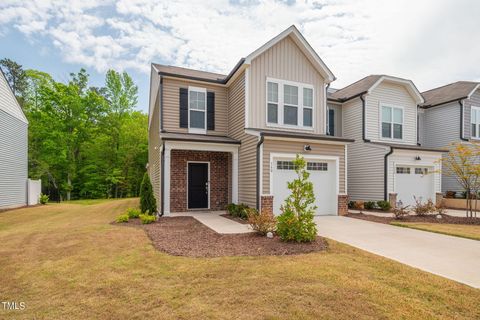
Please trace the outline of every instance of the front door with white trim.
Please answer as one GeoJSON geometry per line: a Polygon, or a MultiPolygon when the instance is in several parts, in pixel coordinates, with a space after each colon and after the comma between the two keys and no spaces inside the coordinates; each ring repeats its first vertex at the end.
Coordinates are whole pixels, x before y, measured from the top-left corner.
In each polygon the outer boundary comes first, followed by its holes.
{"type": "MultiPolygon", "coordinates": [[[[337,215],[337,176],[336,160],[310,159],[307,160],[307,169],[310,174],[310,181],[312,181],[316,200],[315,205],[317,206],[316,215],[337,215]]],[[[296,175],[293,164],[293,158],[273,158],[271,174],[272,184],[272,195],[274,196],[273,205],[274,214],[277,215],[281,214],[280,208],[284,201],[290,194],[287,184],[296,178],[296,175]]]]}
{"type": "Polygon", "coordinates": [[[209,208],[209,164],[205,162],[188,162],[188,209],[205,209],[209,208]]]}

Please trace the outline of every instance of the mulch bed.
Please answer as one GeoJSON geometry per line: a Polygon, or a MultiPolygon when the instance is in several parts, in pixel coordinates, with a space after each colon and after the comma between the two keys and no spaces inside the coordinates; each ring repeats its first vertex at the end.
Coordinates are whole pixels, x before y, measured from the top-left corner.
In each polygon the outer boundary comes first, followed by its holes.
{"type": "Polygon", "coordinates": [[[116,224],[136,227],[144,229],[151,240],[155,248],[168,254],[178,256],[201,257],[242,256],[292,255],[297,254],[302,254],[326,250],[329,246],[324,238],[318,237],[313,243],[291,243],[283,242],[276,236],[272,239],[254,233],[238,234],[219,234],[205,226],[192,217],[161,217],[154,223],[146,225],[142,225],[139,219],[133,219],[126,223],[116,224]]]}
{"type": "Polygon", "coordinates": [[[248,221],[240,218],[239,217],[235,217],[227,213],[226,214],[222,214],[221,216],[234,221],[242,224],[248,224],[248,221]]]}
{"type": "Polygon", "coordinates": [[[345,216],[349,217],[364,220],[388,224],[393,221],[396,222],[424,222],[429,223],[452,224],[475,225],[480,225],[480,218],[472,218],[452,216],[444,214],[441,214],[442,218],[436,218],[437,215],[417,216],[406,216],[401,219],[396,219],[392,217],[381,217],[372,215],[357,213],[350,213],[345,216]]]}

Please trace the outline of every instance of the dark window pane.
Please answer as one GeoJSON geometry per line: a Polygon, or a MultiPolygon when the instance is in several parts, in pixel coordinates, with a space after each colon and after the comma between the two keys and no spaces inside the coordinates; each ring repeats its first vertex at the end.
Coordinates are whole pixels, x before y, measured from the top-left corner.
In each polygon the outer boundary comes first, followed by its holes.
{"type": "Polygon", "coordinates": [[[303,109],[303,125],[306,126],[311,127],[312,125],[312,109],[303,109]]]}
{"type": "Polygon", "coordinates": [[[275,104],[270,104],[269,102],[268,107],[268,122],[271,123],[278,123],[278,106],[275,104]]]}
{"type": "Polygon", "coordinates": [[[191,110],[190,113],[190,128],[196,128],[205,129],[205,112],[191,110]]]}
{"type": "Polygon", "coordinates": [[[476,125],[472,123],[472,127],[471,130],[472,130],[471,134],[474,138],[475,137],[477,136],[476,131],[476,125]]]}
{"type": "Polygon", "coordinates": [[[394,133],[393,134],[395,139],[402,139],[402,133],[403,129],[401,124],[395,124],[393,125],[394,131],[394,133]]]}
{"type": "Polygon", "coordinates": [[[284,107],[284,124],[295,125],[299,124],[298,123],[298,120],[297,107],[285,106],[284,107]]]}
{"type": "Polygon", "coordinates": [[[382,122],[382,137],[385,138],[391,138],[391,124],[389,123],[382,122]]]}

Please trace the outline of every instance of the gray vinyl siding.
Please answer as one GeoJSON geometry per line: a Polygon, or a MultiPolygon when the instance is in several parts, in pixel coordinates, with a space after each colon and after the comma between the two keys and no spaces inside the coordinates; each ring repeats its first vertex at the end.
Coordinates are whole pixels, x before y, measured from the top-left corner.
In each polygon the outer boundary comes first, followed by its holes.
{"type": "Polygon", "coordinates": [[[238,186],[238,199],[239,203],[244,203],[252,207],[256,207],[256,144],[259,139],[255,136],[245,134],[245,73],[242,73],[231,85],[228,89],[228,136],[241,141],[241,145],[239,149],[238,186]]]}
{"type": "Polygon", "coordinates": [[[26,205],[27,200],[28,157],[28,124],[5,112],[6,111],[0,110],[0,208],[12,207],[26,205]]]}
{"type": "Polygon", "coordinates": [[[161,210],[160,203],[161,205],[161,173],[160,150],[160,145],[161,145],[159,133],[159,124],[160,120],[159,115],[158,98],[156,98],[156,102],[152,116],[152,121],[149,130],[149,136],[148,161],[149,165],[148,169],[149,175],[153,188],[154,193],[157,201],[157,206],[158,210],[161,210]]]}
{"type": "Polygon", "coordinates": [[[363,142],[362,135],[362,101],[357,98],[342,105],[343,125],[343,136],[347,138],[355,139],[355,142],[347,146],[347,156],[348,194],[351,200],[382,200],[384,195],[384,160],[385,148],[371,145],[363,142]]]}
{"type": "MultiPolygon", "coordinates": [[[[328,107],[329,109],[333,109],[335,114],[334,117],[335,117],[334,126],[334,136],[342,136],[343,132],[342,131],[342,109],[341,105],[334,104],[330,104],[329,102],[328,107]]],[[[327,116],[328,118],[328,113],[327,116]]]]}

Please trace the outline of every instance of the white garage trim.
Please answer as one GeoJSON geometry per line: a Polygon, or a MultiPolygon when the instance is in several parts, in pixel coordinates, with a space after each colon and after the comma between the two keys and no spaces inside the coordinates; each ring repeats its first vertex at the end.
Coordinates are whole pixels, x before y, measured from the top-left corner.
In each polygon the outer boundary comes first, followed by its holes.
{"type": "MultiPolygon", "coordinates": [[[[309,154],[305,155],[306,154],[299,154],[305,159],[326,160],[335,161],[335,167],[336,182],[335,180],[336,188],[336,194],[339,195],[339,157],[335,156],[313,155],[309,154]]],[[[269,177],[270,191],[273,190],[272,168],[273,164],[273,158],[291,158],[295,159],[297,153],[270,153],[270,172],[269,177]]]]}

